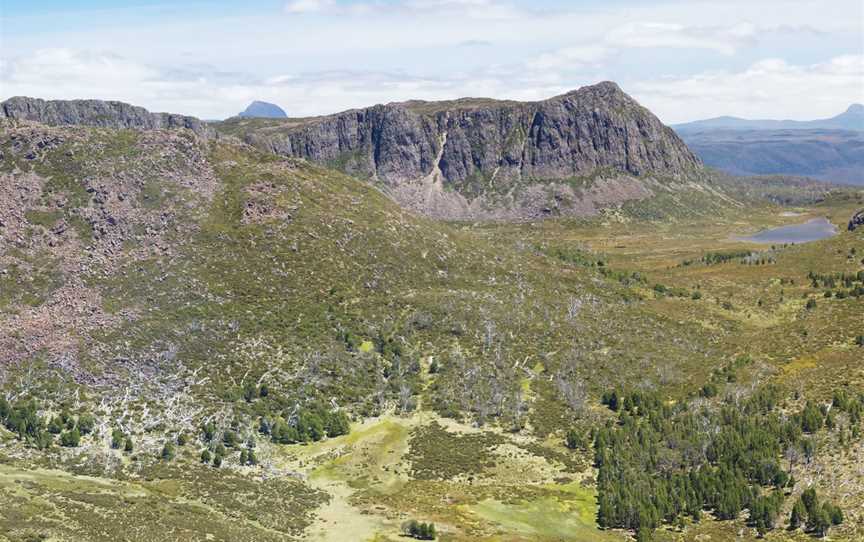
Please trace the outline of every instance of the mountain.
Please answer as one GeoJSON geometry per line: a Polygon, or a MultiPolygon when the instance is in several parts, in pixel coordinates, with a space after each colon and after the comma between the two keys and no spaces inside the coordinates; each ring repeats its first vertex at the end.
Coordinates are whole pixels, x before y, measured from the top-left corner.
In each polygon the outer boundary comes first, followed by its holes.
{"type": "Polygon", "coordinates": [[[864,133],[855,131],[816,129],[808,130],[757,130],[716,129],[697,132],[683,132],[682,136],[686,143],[707,165],[735,175],[754,175],[779,174],[809,177],[829,182],[858,185],[864,185],[864,133]]]}
{"type": "Polygon", "coordinates": [[[725,116],[679,124],[672,126],[679,134],[719,129],[728,130],[793,130],[832,129],[864,131],[864,104],[853,104],[843,113],[831,118],[808,121],[782,120],[752,120],[729,116],[725,116]]]}
{"type": "Polygon", "coordinates": [[[731,178],[704,170],[674,135],[613,89],[597,98],[594,91],[530,104],[473,99],[442,103],[410,102],[341,114],[340,119],[236,119],[210,134],[117,104],[54,103],[27,115],[4,104],[0,127],[0,503],[0,531],[4,540],[254,540],[264,542],[398,540],[433,521],[440,540],[588,540],[624,542],[656,532],[688,540],[762,540],[762,535],[741,517],[757,518],[775,540],[803,539],[767,508],[792,507],[802,488],[781,490],[790,477],[818,487],[820,506],[843,505],[844,523],[831,526],[831,540],[859,540],[864,490],[849,450],[861,446],[861,330],[864,238],[860,229],[810,244],[752,247],[734,236],[823,216],[843,227],[864,202],[864,193],[790,178],[731,178]],[[579,197],[628,182],[642,199],[615,192],[593,209],[562,200],[570,214],[604,212],[593,219],[455,223],[417,215],[383,193],[412,179],[429,129],[437,182],[462,190],[454,161],[460,148],[475,170],[487,171],[497,158],[514,189],[548,186],[520,171],[552,176],[575,170],[591,172],[572,188],[579,197]],[[305,157],[281,156],[233,136],[287,137],[320,150],[352,147],[379,180],[344,173],[305,157]],[[501,155],[501,139],[524,114],[530,121],[515,153],[501,155]],[[782,211],[764,200],[802,206],[782,211]]]}
{"type": "Polygon", "coordinates": [[[219,132],[237,136],[256,147],[286,157],[303,158],[373,182],[403,206],[429,216],[453,219],[493,218],[498,219],[529,218],[546,214],[585,215],[597,213],[602,207],[650,197],[663,183],[678,182],[702,168],[700,163],[674,131],[662,124],[654,115],[609,81],[538,102],[520,102],[470,98],[443,102],[414,101],[373,106],[322,117],[276,120],[234,118],[214,125],[219,132]]]}
{"type": "Polygon", "coordinates": [[[208,125],[195,117],[165,113],[152,113],[143,108],[117,101],[85,100],[45,100],[21,96],[10,98],[0,103],[0,118],[5,118],[32,121],[51,126],[72,125],[113,128],[149,130],[187,128],[200,135],[209,136],[214,134],[208,125]]]}
{"type": "Polygon", "coordinates": [[[284,110],[277,105],[271,103],[259,101],[253,101],[244,111],[238,114],[238,117],[245,118],[287,118],[287,115],[284,110]]]}

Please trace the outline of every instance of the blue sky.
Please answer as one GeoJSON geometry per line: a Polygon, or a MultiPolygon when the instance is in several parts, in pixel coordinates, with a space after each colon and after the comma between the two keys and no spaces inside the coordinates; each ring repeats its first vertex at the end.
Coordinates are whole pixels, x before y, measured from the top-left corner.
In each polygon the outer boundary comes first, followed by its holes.
{"type": "Polygon", "coordinates": [[[0,0],[0,98],[21,94],[49,98],[92,98],[124,100],[154,110],[187,113],[210,119],[234,115],[254,99],[276,102],[294,116],[314,115],[391,101],[482,96],[530,100],[540,99],[603,80],[612,80],[669,123],[728,114],[756,118],[814,118],[835,115],[853,102],[864,102],[864,14],[861,0],[727,0],[723,2],[694,0],[519,1],[515,0],[272,0],[240,2],[219,0],[47,1],[0,0]]]}

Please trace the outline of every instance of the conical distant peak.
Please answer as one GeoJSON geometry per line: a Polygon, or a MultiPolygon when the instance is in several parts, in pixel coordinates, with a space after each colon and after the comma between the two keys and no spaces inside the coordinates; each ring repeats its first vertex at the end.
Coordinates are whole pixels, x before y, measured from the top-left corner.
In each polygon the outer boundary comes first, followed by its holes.
{"type": "Polygon", "coordinates": [[[285,118],[288,116],[283,109],[277,105],[267,102],[255,100],[244,111],[239,114],[240,117],[263,118],[285,118]]]}

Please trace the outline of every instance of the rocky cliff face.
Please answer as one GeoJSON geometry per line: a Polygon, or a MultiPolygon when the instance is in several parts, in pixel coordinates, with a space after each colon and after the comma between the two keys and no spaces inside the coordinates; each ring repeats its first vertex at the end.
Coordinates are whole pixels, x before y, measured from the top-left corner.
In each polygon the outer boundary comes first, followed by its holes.
{"type": "Polygon", "coordinates": [[[539,102],[522,102],[469,99],[441,102],[409,102],[380,105],[323,117],[300,119],[233,118],[217,125],[218,130],[194,117],[151,112],[125,103],[90,100],[54,101],[16,97],[0,103],[0,118],[23,119],[50,125],[79,125],[147,130],[185,128],[207,138],[222,133],[234,135],[257,147],[286,157],[303,158],[371,181],[405,207],[432,217],[451,219],[526,219],[547,215],[593,215],[604,208],[646,198],[682,186],[698,177],[702,165],[675,133],[613,83],[605,82],[539,102]]]}
{"type": "Polygon", "coordinates": [[[25,97],[14,97],[0,103],[0,118],[7,118],[33,121],[52,126],[67,125],[78,125],[111,128],[125,128],[146,130],[187,128],[202,136],[211,136],[216,133],[205,123],[194,117],[165,113],[152,113],[141,107],[115,101],[85,100],[47,100],[25,97]]]}
{"type": "Polygon", "coordinates": [[[591,214],[603,206],[651,196],[651,184],[661,179],[680,180],[702,166],[676,134],[613,83],[605,82],[540,102],[525,103],[467,99],[441,103],[411,102],[381,105],[324,117],[257,124],[234,120],[223,126],[252,144],[281,155],[309,159],[376,182],[402,204],[426,214],[446,218],[500,218],[529,217],[546,213],[591,214]]]}

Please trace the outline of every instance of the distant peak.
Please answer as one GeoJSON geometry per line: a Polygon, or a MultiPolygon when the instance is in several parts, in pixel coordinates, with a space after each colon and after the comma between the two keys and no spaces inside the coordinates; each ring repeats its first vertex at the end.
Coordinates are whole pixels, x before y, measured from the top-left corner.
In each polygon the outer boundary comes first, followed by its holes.
{"type": "Polygon", "coordinates": [[[864,105],[863,105],[859,103],[855,103],[855,104],[850,105],[848,109],[847,108],[846,113],[857,114],[864,114],[864,105]]]}
{"type": "Polygon", "coordinates": [[[277,105],[270,103],[256,100],[251,103],[244,111],[239,114],[240,117],[253,118],[287,118],[287,114],[282,108],[277,105]]]}

